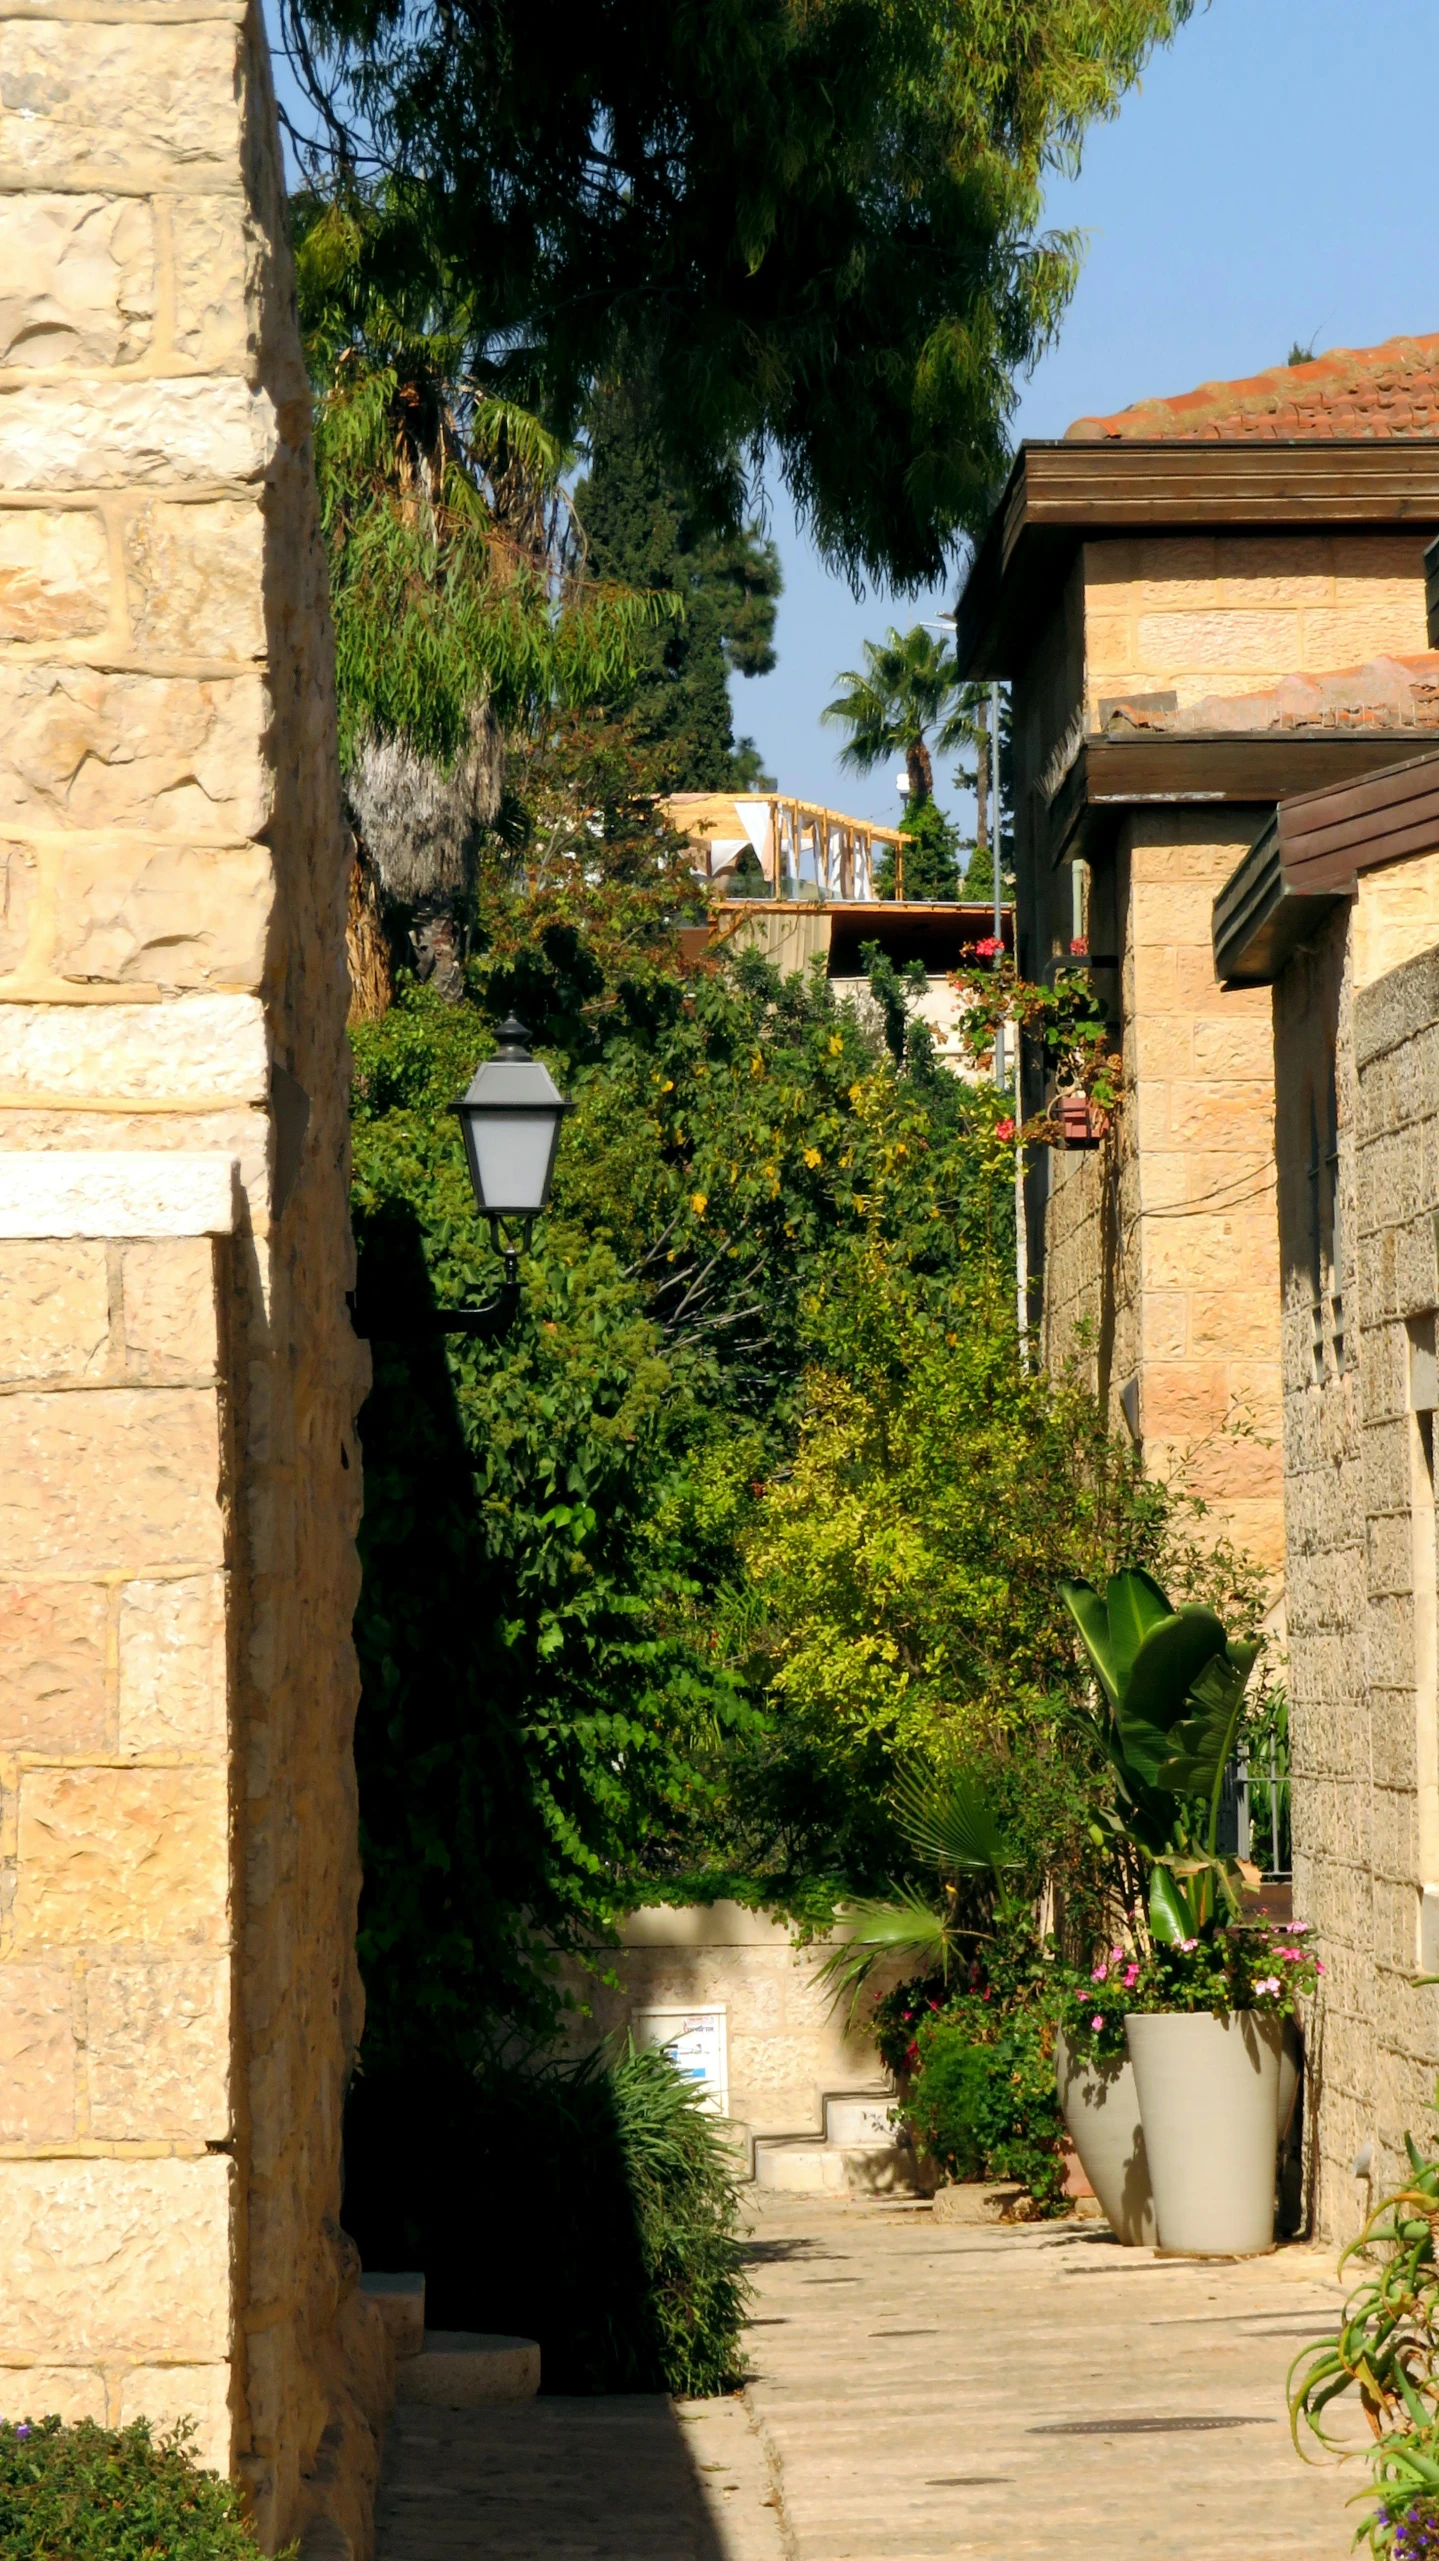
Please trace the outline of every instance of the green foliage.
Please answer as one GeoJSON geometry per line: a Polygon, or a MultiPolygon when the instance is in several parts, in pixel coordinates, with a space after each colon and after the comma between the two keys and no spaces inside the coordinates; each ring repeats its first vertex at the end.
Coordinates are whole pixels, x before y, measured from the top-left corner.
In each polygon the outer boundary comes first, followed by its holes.
{"type": "Polygon", "coordinates": [[[366,1476],[363,1590],[355,1627],[364,1683],[357,1733],[366,1882],[360,1920],[372,2063],[444,2040],[477,2058],[499,2018],[542,2027],[553,2006],[544,1945],[583,1942],[652,1880],[702,1867],[794,1868],[775,1840],[768,1719],[749,1667],[743,1540],[787,1454],[831,1280],[847,1295],[865,1255],[948,1297],[987,1238],[990,1149],[969,1127],[963,1095],[904,1075],[822,979],[782,983],[752,958],[683,980],[652,944],[654,890],[622,872],[605,908],[611,940],[589,931],[582,897],[513,901],[475,973],[486,1001],[450,1007],[416,989],[355,1037],[354,1200],[362,1305],[388,1338],[426,1307],[480,1303],[497,1278],[486,1231],[475,1218],[450,1102],[494,1044],[489,1021],[515,1004],[545,1042],[579,1106],[562,1142],[552,1207],[524,1269],[523,1320],[503,1343],[376,1340],[373,1390],[361,1420],[366,1476]]]}
{"type": "Polygon", "coordinates": [[[427,2315],[435,2326],[508,2332],[538,2339],[547,2392],[666,2391],[683,2396],[716,2393],[738,2380],[748,2288],[742,2270],[734,2160],[694,2093],[662,2054],[627,2049],[564,2067],[492,2066],[476,2080],[429,2056],[410,2071],[365,2076],[354,2086],[347,2115],[345,2219],[368,2264],[422,2267],[427,2273],[427,2315]],[[532,2178],[537,2164],[544,2185],[541,2211],[497,2215],[494,2201],[532,2178]]]}
{"type": "Polygon", "coordinates": [[[645,628],[678,610],[673,594],[637,595],[577,575],[581,560],[561,482],[571,454],[513,400],[479,393],[466,377],[470,317],[446,276],[420,258],[408,268],[395,250],[393,191],[368,198],[349,188],[334,199],[304,194],[292,206],[301,321],[316,394],[315,451],[331,588],[342,765],[367,735],[398,736],[447,769],[467,743],[476,706],[486,706],[503,728],[540,726],[555,706],[582,704],[628,683],[645,628]]]}
{"type": "Polygon", "coordinates": [[[254,2561],[260,2550],[231,2485],[198,2468],[188,2450],[189,2428],[156,2439],[143,2419],[115,2432],[87,2420],[68,2426],[52,2415],[33,2423],[0,2421],[0,2549],[9,2561],[161,2561],[254,2561]]]}
{"type": "Polygon", "coordinates": [[[961,685],[957,663],[945,643],[921,624],[902,634],[892,626],[882,644],[863,643],[863,669],[843,671],[836,681],[845,689],[821,711],[821,722],[845,728],[850,734],[838,760],[843,767],[867,773],[897,754],[905,757],[911,806],[906,820],[915,819],[933,791],[931,740],[944,753],[973,743],[979,732],[971,712],[959,708],[960,698],[971,690],[961,685]]]}
{"type": "Polygon", "coordinates": [[[1023,1923],[1025,1898],[1012,1894],[1008,1879],[1023,1863],[1003,1834],[978,1771],[958,1768],[942,1775],[921,1763],[901,1769],[890,1795],[896,1826],[912,1860],[938,1877],[938,1891],[892,1886],[886,1898],[861,1898],[845,1907],[846,1935],[820,1969],[820,1978],[838,1995],[850,1991],[852,2016],[860,1992],[882,1957],[900,1955],[937,1965],[941,1980],[948,1982],[962,1945],[1023,1923]],[[960,1892],[963,1882],[979,1884],[988,1928],[976,1928],[960,1892]]]}
{"type": "Polygon", "coordinates": [[[1086,1582],[1063,1582],[1060,1590],[1079,1633],[1103,1703],[1097,1723],[1117,1786],[1111,1825],[1150,1869],[1149,1924],[1155,1939],[1173,1946],[1212,1933],[1222,1913],[1239,1911],[1234,1862],[1219,1858],[1217,1847],[1220,1800],[1225,1769],[1235,1748],[1247,1687],[1260,1651],[1258,1642],[1230,1638],[1213,1610],[1193,1604],[1176,1610],[1149,1574],[1131,1570],[1110,1576],[1105,1600],[1086,1582]]]}
{"type": "Polygon", "coordinates": [[[1041,2212],[1063,2211],[1063,2125],[1057,2098],[1052,2024],[1037,2005],[1016,2003],[997,2009],[983,1994],[964,1994],[917,2025],[915,2070],[899,2111],[918,2148],[954,2179],[995,2178],[1020,2181],[1041,2212]]]}
{"type": "Polygon", "coordinates": [[[466,296],[481,388],[513,398],[568,436],[600,383],[638,384],[672,477],[738,516],[734,454],[768,444],[824,558],[910,586],[939,575],[959,533],[978,529],[1002,472],[1014,383],[1052,336],[1078,273],[1079,239],[1038,233],[1048,174],[1075,165],[1084,132],[1114,111],[1149,54],[1187,18],[1192,0],[851,1],[817,12],[784,0],[721,0],[698,15],[636,0],[538,10],[506,0],[412,7],[399,0],[293,0],[291,56],[345,165],[384,165],[396,181],[386,217],[405,252],[420,244],[466,296]]]}
{"type": "Polygon", "coordinates": [[[750,740],[734,740],[728,674],[767,674],[775,664],[773,637],[781,577],[776,547],[751,524],[725,538],[697,526],[627,404],[614,395],[602,403],[590,435],[590,468],[574,497],[586,533],[591,573],[612,586],[683,600],[684,618],[645,634],[637,645],[634,681],[611,695],[640,751],[652,751],[658,780],[666,790],[752,789],[759,778],[759,757],[750,740]]]}
{"type": "Polygon", "coordinates": [[[1356,2449],[1335,2443],[1327,2413],[1348,2395],[1356,2396],[1375,2439],[1365,2452],[1373,2473],[1373,2503],[1354,2540],[1397,2561],[1432,2550],[1431,2525],[1439,2510],[1439,2265],[1434,2241],[1439,2225],[1439,2158],[1425,2158],[1406,2133],[1409,2174],[1400,2188],[1376,2204],[1363,2229],[1340,2256],[1340,2271],[1354,2258],[1379,2265],[1365,2274],[1346,2302],[1337,2332],[1302,2349],[1289,2371],[1289,2408],[1293,2441],[1302,2454],[1301,2422],[1317,2446],[1352,2460],[1356,2449]]]}
{"type": "MultiPolygon", "coordinates": [[[[903,881],[903,895],[906,900],[956,900],[960,896],[960,841],[957,830],[931,797],[916,801],[911,794],[901,822],[903,881]]],[[[875,895],[885,900],[900,893],[899,862],[888,847],[874,870],[875,895]]]]}
{"type": "Polygon", "coordinates": [[[1059,967],[1047,984],[1030,983],[1019,978],[1012,956],[990,950],[988,937],[976,950],[976,959],[956,972],[956,983],[966,1000],[959,1027],[960,1046],[974,1064],[986,1068],[992,1060],[996,1027],[1012,1023],[1043,1051],[1049,1073],[1061,1091],[1081,1090],[1106,1111],[1118,1103],[1123,1058],[1109,1046],[1113,1036],[1103,1005],[1093,990],[1087,971],[1074,967],[1059,967]]]}

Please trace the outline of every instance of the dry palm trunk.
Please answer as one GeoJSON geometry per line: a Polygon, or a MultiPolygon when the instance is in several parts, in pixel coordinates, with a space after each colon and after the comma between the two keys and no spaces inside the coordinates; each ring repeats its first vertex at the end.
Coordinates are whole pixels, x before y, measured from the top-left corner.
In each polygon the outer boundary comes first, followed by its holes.
{"type": "Polygon", "coordinates": [[[390,950],[374,873],[357,838],[352,837],[353,856],[349,880],[346,945],[351,995],[348,1020],[352,1024],[381,1020],[391,1003],[394,993],[390,950]]]}
{"type": "Polygon", "coordinates": [[[402,737],[362,738],[345,779],[351,814],[361,849],[352,885],[349,942],[353,1019],[376,1019],[391,999],[387,926],[404,924],[417,977],[452,1002],[462,995],[467,906],[481,835],[499,809],[503,780],[503,741],[486,705],[478,705],[472,715],[470,741],[450,770],[416,752],[402,737]]]}

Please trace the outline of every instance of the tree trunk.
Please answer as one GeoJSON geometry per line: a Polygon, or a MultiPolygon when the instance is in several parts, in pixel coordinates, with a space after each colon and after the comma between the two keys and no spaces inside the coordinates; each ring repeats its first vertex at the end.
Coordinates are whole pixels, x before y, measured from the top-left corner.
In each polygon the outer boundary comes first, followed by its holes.
{"type": "Polygon", "coordinates": [[[909,799],[912,806],[919,806],[931,799],[933,794],[933,767],[927,746],[921,737],[906,748],[906,763],[909,786],[909,799]]]}
{"type": "Polygon", "coordinates": [[[351,994],[348,1020],[351,1024],[382,1019],[393,998],[393,978],[389,945],[383,921],[375,876],[356,838],[352,837],[353,856],[349,879],[346,945],[351,994]]]}

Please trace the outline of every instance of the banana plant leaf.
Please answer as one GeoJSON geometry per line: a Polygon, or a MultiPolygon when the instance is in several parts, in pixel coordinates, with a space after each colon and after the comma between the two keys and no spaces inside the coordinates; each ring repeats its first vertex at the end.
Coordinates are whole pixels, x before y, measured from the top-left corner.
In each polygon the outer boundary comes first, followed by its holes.
{"type": "Polygon", "coordinates": [[[1075,1621],[1093,1670],[1112,1709],[1118,1705],[1139,1647],[1149,1630],[1173,1614],[1171,1604],[1151,1577],[1139,1570],[1128,1570],[1110,1577],[1104,1599],[1087,1581],[1060,1581],[1060,1593],[1075,1621]]]}
{"type": "Polygon", "coordinates": [[[1148,1910],[1151,1934],[1158,1944],[1174,1945],[1199,1936],[1198,1922],[1185,1888],[1167,1865],[1156,1864],[1151,1873],[1148,1910]]]}
{"type": "MultiPolygon", "coordinates": [[[[1135,1655],[1118,1714],[1126,1741],[1130,1734],[1157,1733],[1166,1738],[1186,1711],[1190,1691],[1208,1661],[1225,1653],[1227,1639],[1223,1625],[1211,1610],[1188,1606],[1148,1632],[1135,1655]]],[[[1135,1749],[1132,1755],[1142,1764],[1144,1755],[1135,1749]]]]}
{"type": "Polygon", "coordinates": [[[1213,1800],[1234,1747],[1244,1695],[1259,1649],[1255,1643],[1233,1643],[1207,1663],[1191,1685],[1188,1704],[1191,1712],[1174,1727],[1170,1740],[1170,1754],[1157,1773],[1161,1781],[1182,1794],[1213,1800]]]}
{"type": "Polygon", "coordinates": [[[908,1845],[919,1858],[930,1861],[942,1871],[987,1874],[1000,1881],[1004,1873],[1020,1865],[1002,1834],[984,1792],[971,1772],[961,1770],[940,1778],[923,1766],[905,1770],[895,1786],[893,1799],[898,1823],[908,1845]]]}
{"type": "Polygon", "coordinates": [[[1126,1691],[1140,1648],[1152,1631],[1175,1615],[1172,1605],[1154,1579],[1140,1569],[1129,1569],[1111,1576],[1106,1590],[1111,1656],[1117,1688],[1121,1695],[1126,1691]]]}

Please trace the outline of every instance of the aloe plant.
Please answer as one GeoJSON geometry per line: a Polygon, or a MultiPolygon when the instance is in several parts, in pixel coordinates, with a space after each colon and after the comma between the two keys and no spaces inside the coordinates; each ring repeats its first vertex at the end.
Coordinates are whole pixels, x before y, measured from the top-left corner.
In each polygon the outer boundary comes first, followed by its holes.
{"type": "Polygon", "coordinates": [[[1238,1909],[1237,1864],[1218,1855],[1218,1824],[1224,1771],[1234,1749],[1247,1685],[1260,1648],[1230,1638],[1216,1614],[1193,1604],[1176,1609],[1152,1577],[1133,1568],[1110,1577],[1104,1598],[1087,1582],[1063,1582],[1060,1589],[1078,1630],[1102,1698],[1101,1730],[1119,1796],[1112,1820],[1150,1867],[1149,1916],[1153,1937],[1168,1945],[1199,1937],[1214,1925],[1221,1904],[1238,1909]]]}
{"type": "Polygon", "coordinates": [[[962,1941],[983,1938],[987,1933],[959,1921],[961,1877],[986,1879],[995,1920],[1002,1925],[1018,1918],[1029,1906],[1009,1881],[1021,1863],[1004,1837],[978,1778],[967,1769],[941,1775],[918,1763],[900,1775],[891,1798],[897,1824],[914,1857],[935,1869],[938,1891],[893,1885],[887,1898],[857,1898],[844,1910],[850,1936],[819,1967],[819,1979],[839,1993],[851,1992],[851,2014],[867,1979],[884,1956],[898,1955],[936,1969],[946,1981],[962,1941]]]}
{"type": "Polygon", "coordinates": [[[1406,2133],[1409,2175],[1402,2186],[1375,2206],[1363,2229],[1339,2257],[1341,2273],[1351,2259],[1380,2262],[1347,2299],[1336,2331],[1302,2350],[1291,2366],[1288,2391],[1291,2432],[1301,2454],[1301,2421],[1325,2451],[1351,2458],[1358,2449],[1331,2433],[1326,2413],[1344,2394],[1355,2394],[1374,2438],[1367,2450],[1380,2503],[1361,2524],[1356,2539],[1381,2554],[1411,2547],[1394,2528],[1413,2501],[1431,2518],[1439,2501],[1439,2266],[1434,2241],[1439,2222],[1439,2159],[1425,2159],[1406,2133]]]}

